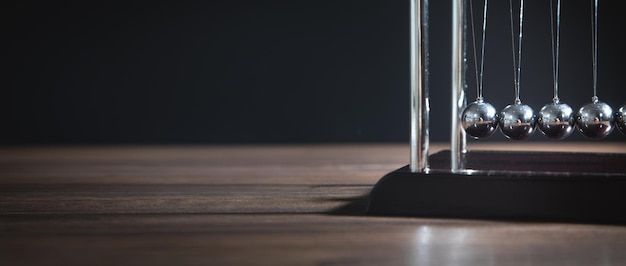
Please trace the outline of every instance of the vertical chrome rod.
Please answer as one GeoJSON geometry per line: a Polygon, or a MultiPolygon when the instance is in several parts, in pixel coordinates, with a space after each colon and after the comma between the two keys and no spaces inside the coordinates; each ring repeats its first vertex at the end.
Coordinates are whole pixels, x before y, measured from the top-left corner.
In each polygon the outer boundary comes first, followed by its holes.
{"type": "Polygon", "coordinates": [[[450,163],[452,171],[463,169],[463,162],[462,164],[463,155],[466,151],[466,137],[465,133],[460,126],[460,114],[465,107],[466,103],[465,90],[465,66],[466,62],[465,47],[465,29],[466,25],[465,21],[466,7],[466,0],[452,0],[452,46],[451,101],[451,154],[450,163]]]}
{"type": "Polygon", "coordinates": [[[428,0],[411,0],[410,11],[411,34],[410,37],[411,69],[411,141],[410,168],[412,172],[422,172],[427,171],[428,167],[429,141],[429,100],[428,92],[429,88],[428,83],[428,0]]]}

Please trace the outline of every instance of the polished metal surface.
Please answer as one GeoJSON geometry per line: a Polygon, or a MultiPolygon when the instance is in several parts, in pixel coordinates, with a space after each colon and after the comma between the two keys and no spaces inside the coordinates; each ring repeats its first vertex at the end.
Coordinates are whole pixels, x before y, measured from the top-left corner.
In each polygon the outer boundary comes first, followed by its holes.
{"type": "Polygon", "coordinates": [[[616,126],[619,130],[621,132],[624,134],[626,134],[626,104],[620,106],[615,114],[615,124],[616,126]]]}
{"type": "Polygon", "coordinates": [[[612,108],[607,104],[596,99],[594,101],[581,107],[576,115],[576,120],[578,131],[584,136],[590,139],[601,139],[607,136],[612,132],[614,128],[613,124],[614,120],[614,116],[612,108]]]}
{"type": "Polygon", "coordinates": [[[498,116],[497,111],[494,106],[480,99],[469,104],[464,110],[461,116],[461,124],[466,133],[470,136],[476,139],[489,137],[496,131],[498,124],[498,116]]]}
{"type": "Polygon", "coordinates": [[[572,108],[568,105],[564,103],[551,103],[546,105],[538,112],[537,119],[537,126],[543,134],[545,136],[550,139],[561,140],[566,138],[571,135],[575,127],[575,114],[572,108]]]}
{"type": "Polygon", "coordinates": [[[534,133],[536,126],[536,116],[532,108],[526,104],[517,103],[507,106],[500,112],[499,119],[499,124],[501,132],[508,138],[514,140],[524,140],[530,138],[534,133]]]}
{"type": "Polygon", "coordinates": [[[451,164],[451,170],[458,170],[463,168],[463,155],[466,151],[466,136],[465,131],[463,131],[459,122],[461,113],[465,107],[466,103],[465,89],[466,55],[466,49],[465,30],[466,24],[465,20],[467,0],[452,0],[452,55],[451,108],[451,121],[450,144],[451,154],[450,158],[451,164]]]}
{"type": "Polygon", "coordinates": [[[411,84],[411,140],[410,167],[412,172],[420,172],[425,171],[428,167],[429,139],[429,120],[428,71],[428,0],[411,0],[411,84]]]}

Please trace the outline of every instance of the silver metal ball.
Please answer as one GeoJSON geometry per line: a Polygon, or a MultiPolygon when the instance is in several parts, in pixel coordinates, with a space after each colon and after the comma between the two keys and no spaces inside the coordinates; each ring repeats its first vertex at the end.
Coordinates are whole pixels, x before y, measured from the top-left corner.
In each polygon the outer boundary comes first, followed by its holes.
{"type": "Polygon", "coordinates": [[[576,120],[578,131],[584,136],[591,139],[601,139],[607,136],[612,132],[614,128],[613,124],[614,120],[614,116],[612,108],[607,104],[597,100],[596,100],[581,107],[576,115],[576,120]]]}
{"type": "Polygon", "coordinates": [[[489,137],[497,130],[498,118],[497,111],[494,106],[480,99],[467,105],[461,116],[461,123],[462,127],[468,135],[476,139],[489,137]]]}
{"type": "Polygon", "coordinates": [[[626,134],[626,104],[625,104],[621,106],[620,106],[618,110],[615,114],[615,124],[618,129],[624,134],[626,134]]]}
{"type": "Polygon", "coordinates": [[[543,134],[548,138],[556,140],[561,140],[566,138],[571,135],[575,126],[574,111],[570,106],[564,103],[555,102],[545,105],[539,112],[537,116],[537,126],[543,134]]]}
{"type": "Polygon", "coordinates": [[[527,105],[518,103],[506,106],[500,113],[499,120],[500,131],[508,138],[515,140],[524,140],[530,138],[534,133],[536,125],[536,117],[532,108],[527,105]]]}

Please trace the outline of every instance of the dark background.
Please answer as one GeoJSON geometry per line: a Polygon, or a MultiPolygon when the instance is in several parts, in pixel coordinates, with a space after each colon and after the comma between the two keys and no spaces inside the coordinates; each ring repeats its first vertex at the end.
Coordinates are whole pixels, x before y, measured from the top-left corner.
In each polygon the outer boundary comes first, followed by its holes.
{"type": "MultiPolygon", "coordinates": [[[[220,1],[124,2],[107,1],[57,2],[22,2],[5,5],[0,12],[1,51],[0,145],[58,144],[191,143],[316,143],[339,142],[409,142],[409,1],[220,1]]],[[[592,94],[591,18],[589,1],[563,0],[562,14],[560,97],[576,109],[588,102],[592,94]]],[[[549,4],[543,1],[526,1],[522,66],[521,99],[537,111],[552,98],[552,71],[549,4]]],[[[451,1],[430,1],[431,67],[431,140],[447,141],[449,136],[451,1]]],[[[490,1],[486,49],[484,94],[487,100],[500,109],[513,101],[513,78],[508,1],[490,1]]],[[[601,1],[600,11],[598,86],[600,99],[616,108],[625,102],[623,63],[626,58],[622,40],[624,24],[617,1],[601,1]]],[[[469,68],[469,100],[475,99],[474,70],[469,68]]],[[[626,141],[626,137],[615,131],[607,140],[626,141]]],[[[477,26],[480,21],[482,1],[476,1],[477,26]]],[[[506,140],[498,132],[488,140],[506,140]]],[[[577,132],[568,141],[584,140],[577,132]]],[[[546,140],[538,132],[531,140],[546,140]]]]}

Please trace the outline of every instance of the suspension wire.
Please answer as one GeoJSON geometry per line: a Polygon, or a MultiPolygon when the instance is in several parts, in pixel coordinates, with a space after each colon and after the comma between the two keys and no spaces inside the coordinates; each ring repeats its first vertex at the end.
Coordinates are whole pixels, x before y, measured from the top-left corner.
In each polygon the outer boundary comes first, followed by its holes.
{"type": "Polygon", "coordinates": [[[598,0],[592,1],[592,30],[593,40],[592,44],[593,56],[593,95],[592,99],[595,103],[598,99],[597,94],[597,66],[598,48],[597,50],[598,35],[597,30],[598,32],[598,0]]]}
{"type": "Polygon", "coordinates": [[[485,51],[486,28],[487,20],[487,12],[488,0],[484,0],[483,15],[482,35],[481,50],[481,63],[480,74],[479,95],[479,99],[483,99],[483,80],[485,51]]]}
{"type": "Polygon", "coordinates": [[[521,102],[520,98],[519,97],[519,88],[522,72],[522,25],[524,25],[524,0],[520,0],[519,11],[519,35],[517,51],[517,79],[515,89],[515,102],[517,103],[521,102]]]}
{"type": "Polygon", "coordinates": [[[512,54],[513,66],[513,74],[514,78],[513,80],[515,89],[517,86],[517,79],[516,62],[516,58],[515,53],[516,55],[515,39],[514,35],[515,29],[514,30],[513,9],[513,1],[509,0],[510,14],[511,37],[512,54]]]}
{"type": "Polygon", "coordinates": [[[523,26],[523,14],[524,0],[520,0],[519,23],[519,31],[517,53],[517,61],[515,55],[516,50],[515,47],[514,33],[513,12],[513,7],[512,0],[509,0],[510,4],[511,30],[511,35],[513,51],[514,74],[515,90],[515,103],[517,104],[521,103],[520,96],[520,88],[521,64],[522,48],[523,26]]]}
{"type": "Polygon", "coordinates": [[[483,101],[483,82],[484,64],[485,44],[487,12],[487,4],[488,0],[484,0],[482,28],[481,54],[480,65],[480,70],[478,67],[478,59],[476,45],[476,40],[474,26],[474,21],[473,2],[474,1],[470,0],[470,17],[472,29],[473,50],[474,58],[474,66],[476,78],[477,96],[477,101],[483,101]]]}
{"type": "Polygon", "coordinates": [[[477,99],[480,100],[481,98],[481,93],[479,77],[479,73],[477,59],[476,42],[474,22],[473,1],[469,0],[470,20],[472,36],[473,57],[475,74],[475,78],[477,93],[477,99]]]}
{"type": "Polygon", "coordinates": [[[557,0],[556,23],[556,37],[554,31],[554,20],[553,13],[554,15],[553,6],[553,0],[550,1],[551,21],[552,47],[553,76],[554,82],[554,89],[553,102],[558,104],[560,100],[558,95],[559,83],[558,85],[559,75],[559,66],[560,36],[560,19],[561,15],[560,12],[561,0],[557,0]]]}

